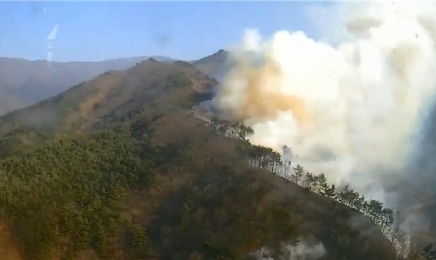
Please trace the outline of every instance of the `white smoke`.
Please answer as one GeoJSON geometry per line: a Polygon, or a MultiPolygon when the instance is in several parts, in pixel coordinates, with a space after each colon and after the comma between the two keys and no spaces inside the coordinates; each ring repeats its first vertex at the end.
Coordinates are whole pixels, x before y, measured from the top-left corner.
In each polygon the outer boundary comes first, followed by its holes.
{"type": "Polygon", "coordinates": [[[391,177],[400,173],[407,163],[409,157],[414,154],[420,140],[422,119],[434,99],[436,88],[436,5],[432,3],[400,3],[382,1],[365,4],[353,4],[347,14],[348,21],[345,26],[352,38],[335,46],[308,38],[304,32],[278,31],[269,39],[265,40],[254,30],[247,31],[241,44],[232,53],[236,64],[224,80],[213,102],[227,116],[253,127],[254,133],[250,138],[251,143],[270,147],[281,153],[283,144],[290,146],[298,163],[313,173],[324,173],[331,183],[345,182],[371,199],[377,199],[392,207],[396,207],[395,194],[388,194],[380,183],[386,176],[391,177]]]}
{"type": "Polygon", "coordinates": [[[281,251],[276,258],[273,257],[273,253],[269,248],[264,247],[259,250],[251,255],[253,260],[312,260],[316,260],[321,258],[326,252],[326,251],[322,243],[310,243],[302,238],[296,245],[287,244],[282,247],[281,251]]]}
{"type": "Polygon", "coordinates": [[[307,244],[303,242],[299,242],[296,246],[289,246],[291,245],[286,246],[286,253],[284,257],[281,258],[284,260],[315,260],[321,258],[325,253],[326,252],[324,247],[322,243],[314,244],[307,244]]]}

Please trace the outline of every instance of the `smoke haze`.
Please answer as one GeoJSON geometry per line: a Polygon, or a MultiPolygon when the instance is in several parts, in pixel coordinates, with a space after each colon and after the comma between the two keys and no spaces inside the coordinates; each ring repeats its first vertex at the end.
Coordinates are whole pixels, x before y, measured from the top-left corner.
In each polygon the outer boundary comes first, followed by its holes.
{"type": "Polygon", "coordinates": [[[327,253],[322,243],[318,242],[314,243],[299,237],[299,242],[295,245],[286,244],[282,246],[281,251],[275,259],[272,255],[272,251],[265,247],[264,247],[259,250],[251,255],[253,260],[301,260],[315,260],[319,259],[327,253]]]}
{"type": "Polygon", "coordinates": [[[293,164],[299,163],[313,173],[324,173],[330,182],[336,184],[349,183],[352,188],[369,198],[381,201],[390,207],[399,208],[402,199],[398,191],[387,191],[385,181],[411,177],[412,172],[405,170],[416,155],[423,137],[424,121],[428,115],[436,93],[436,8],[434,3],[396,3],[379,1],[363,4],[353,4],[341,9],[341,23],[348,33],[343,42],[334,45],[311,39],[303,32],[278,31],[268,39],[263,39],[256,30],[247,30],[240,45],[233,49],[232,56],[236,64],[223,81],[213,103],[225,116],[242,121],[255,130],[249,141],[255,144],[270,147],[281,153],[283,145],[290,146],[295,157],[293,164]]]}

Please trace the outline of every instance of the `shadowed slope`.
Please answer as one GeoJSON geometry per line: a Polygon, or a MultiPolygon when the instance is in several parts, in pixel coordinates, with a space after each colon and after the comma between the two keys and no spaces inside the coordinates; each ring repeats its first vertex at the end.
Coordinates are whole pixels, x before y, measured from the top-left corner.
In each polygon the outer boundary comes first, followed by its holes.
{"type": "Polygon", "coordinates": [[[196,61],[190,63],[203,73],[220,81],[222,80],[225,75],[229,70],[231,66],[231,62],[229,59],[229,53],[223,50],[219,50],[219,51],[209,56],[203,58],[196,61]]]}

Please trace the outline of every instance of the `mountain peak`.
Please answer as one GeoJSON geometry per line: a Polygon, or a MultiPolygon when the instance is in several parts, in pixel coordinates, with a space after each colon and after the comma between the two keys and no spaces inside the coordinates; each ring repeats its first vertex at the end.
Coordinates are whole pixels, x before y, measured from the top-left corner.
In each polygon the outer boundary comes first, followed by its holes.
{"type": "Polygon", "coordinates": [[[145,61],[148,62],[159,62],[154,58],[152,57],[147,60],[145,61]]]}
{"type": "Polygon", "coordinates": [[[229,53],[226,51],[222,49],[220,49],[220,50],[212,54],[194,62],[194,64],[199,64],[208,63],[212,61],[217,62],[224,62],[228,57],[229,53]]]}
{"type": "Polygon", "coordinates": [[[220,49],[219,51],[212,55],[226,55],[229,53],[223,49],[220,49]]]}
{"type": "Polygon", "coordinates": [[[229,70],[231,66],[231,63],[229,63],[229,53],[223,49],[221,49],[211,55],[210,55],[198,60],[191,63],[199,70],[203,73],[220,81],[229,70]]]}

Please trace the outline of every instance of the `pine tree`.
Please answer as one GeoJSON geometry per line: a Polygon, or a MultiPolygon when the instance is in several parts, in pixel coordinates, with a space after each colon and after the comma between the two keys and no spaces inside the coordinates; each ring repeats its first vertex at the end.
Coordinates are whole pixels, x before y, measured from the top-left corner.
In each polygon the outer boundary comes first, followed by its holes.
{"type": "Polygon", "coordinates": [[[298,165],[294,168],[292,169],[294,170],[293,175],[295,179],[295,183],[297,183],[298,184],[303,175],[304,169],[300,164],[296,164],[298,165]]]}

